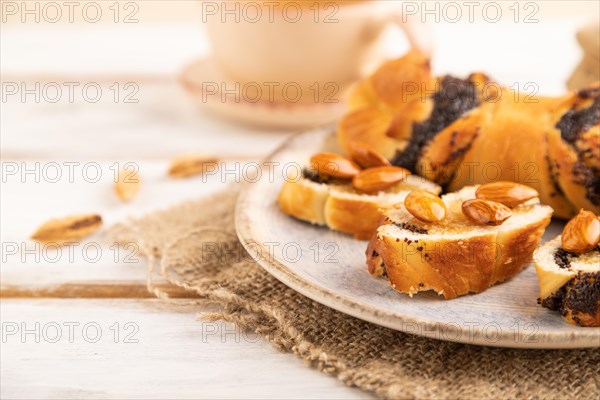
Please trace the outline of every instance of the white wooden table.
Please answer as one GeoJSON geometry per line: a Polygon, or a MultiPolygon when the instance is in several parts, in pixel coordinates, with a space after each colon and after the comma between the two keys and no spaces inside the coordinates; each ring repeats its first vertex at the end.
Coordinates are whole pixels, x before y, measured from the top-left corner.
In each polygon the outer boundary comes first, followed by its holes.
{"type": "MultiPolygon", "coordinates": [[[[368,398],[372,397],[308,367],[292,355],[279,353],[262,339],[221,322],[211,323],[198,320],[194,309],[168,310],[159,301],[145,296],[143,290],[145,275],[144,261],[128,262],[125,255],[102,246],[98,259],[78,248],[71,254],[45,254],[27,238],[40,223],[51,217],[83,212],[100,212],[107,224],[210,193],[224,184],[218,177],[172,181],[164,175],[170,159],[179,154],[198,151],[230,158],[257,159],[267,154],[287,137],[290,132],[264,131],[233,125],[194,108],[174,79],[184,64],[207,54],[208,47],[198,23],[172,25],[102,26],[39,26],[3,25],[1,39],[2,83],[98,82],[105,91],[99,102],[92,103],[77,95],[74,101],[21,100],[18,95],[2,99],[0,120],[2,171],[1,210],[1,237],[2,247],[0,316],[2,321],[1,364],[1,397],[6,398],[368,398]],[[138,165],[144,181],[140,195],[130,204],[121,203],[112,195],[113,167],[128,162],[138,165]],[[113,81],[138,84],[137,103],[116,102],[109,94],[113,81]],[[130,288],[131,298],[102,298],[102,286],[117,282],[130,288]],[[40,289],[46,294],[42,299],[32,297],[40,289]],[[64,175],[54,183],[56,169],[64,175]],[[102,173],[96,182],[94,171],[102,173]],[[69,164],[75,173],[69,177],[69,164]]],[[[474,69],[483,69],[504,82],[537,82],[545,93],[560,93],[568,74],[580,57],[572,34],[585,16],[564,20],[548,18],[535,27],[519,25],[480,26],[439,24],[433,28],[437,46],[436,70],[464,74],[474,69]]]]}

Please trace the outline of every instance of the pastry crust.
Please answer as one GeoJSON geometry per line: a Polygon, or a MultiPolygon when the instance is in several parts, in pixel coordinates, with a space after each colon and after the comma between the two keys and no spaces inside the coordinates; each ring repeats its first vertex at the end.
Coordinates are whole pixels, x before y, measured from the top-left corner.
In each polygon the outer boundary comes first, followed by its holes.
{"type": "Polygon", "coordinates": [[[359,240],[368,240],[380,224],[381,215],[379,209],[392,206],[403,201],[410,191],[418,188],[440,193],[441,187],[421,177],[411,175],[391,188],[372,195],[357,193],[349,183],[339,184],[316,183],[305,178],[298,181],[286,181],[281,189],[278,200],[279,206],[282,211],[298,219],[318,225],[325,225],[332,229],[351,234],[359,240]]]}
{"type": "Polygon", "coordinates": [[[600,123],[592,125],[580,122],[587,117],[582,114],[588,114],[588,118],[595,113],[596,118],[600,118],[600,84],[596,84],[586,90],[580,91],[568,97],[557,109],[552,120],[552,128],[548,134],[548,156],[551,162],[555,179],[568,201],[577,206],[577,210],[583,208],[600,215],[600,123]],[[581,124],[580,130],[575,127],[568,129],[568,125],[574,125],[581,124]],[[565,134],[570,141],[565,140],[565,134]],[[567,124],[567,128],[562,127],[567,124]]]}
{"type": "Polygon", "coordinates": [[[349,153],[350,143],[355,142],[364,142],[369,144],[376,150],[386,158],[391,159],[395,154],[397,147],[401,145],[401,142],[386,135],[386,131],[391,124],[394,117],[392,113],[386,110],[375,107],[364,107],[351,112],[342,117],[337,126],[337,133],[338,141],[345,152],[349,153]]]}
{"type": "Polygon", "coordinates": [[[367,266],[370,274],[387,276],[391,285],[395,290],[412,295],[421,291],[433,290],[446,299],[450,299],[470,293],[479,293],[493,285],[511,278],[527,266],[552,215],[552,208],[539,204],[537,198],[514,208],[512,217],[500,226],[475,226],[465,218],[460,209],[462,202],[475,197],[476,187],[467,187],[458,192],[442,196],[448,210],[448,216],[443,223],[427,223],[417,220],[401,206],[386,211],[387,223],[381,226],[367,248],[367,266]]]}
{"type": "Polygon", "coordinates": [[[558,217],[569,218],[581,208],[600,213],[600,87],[597,83],[583,90],[557,98],[550,98],[517,93],[490,80],[484,74],[476,73],[463,80],[451,77],[431,78],[429,63],[413,51],[405,56],[382,65],[379,70],[359,84],[352,96],[352,108],[349,114],[343,117],[338,127],[338,139],[343,149],[350,141],[358,140],[368,143],[391,160],[392,164],[401,166],[430,179],[450,190],[457,190],[466,186],[504,180],[518,182],[533,187],[539,192],[542,203],[550,205],[558,217]],[[576,126],[576,136],[568,141],[561,129],[561,120],[563,126],[576,126]],[[586,111],[585,119],[573,113],[586,111]]]}
{"type": "Polygon", "coordinates": [[[535,264],[540,290],[540,295],[538,302],[543,306],[559,312],[567,322],[583,326],[594,327],[600,326],[600,248],[586,254],[574,255],[561,250],[561,237],[559,236],[544,244],[536,254],[535,264]],[[557,264],[557,259],[561,261],[561,265],[557,264]]]}
{"type": "MultiPolygon", "coordinates": [[[[546,110],[557,103],[553,99],[542,99],[537,103],[516,103],[514,94],[506,91],[494,108],[487,107],[486,118],[481,120],[480,133],[473,141],[461,161],[460,165],[449,186],[449,190],[456,190],[475,183],[488,183],[494,181],[516,181],[527,185],[537,190],[543,203],[551,206],[558,217],[566,218],[577,212],[574,206],[570,203],[554,180],[549,161],[547,136],[551,128],[546,110]],[[506,133],[512,131],[520,133],[512,135],[506,133]]],[[[436,136],[430,147],[439,147],[436,136]]]]}
{"type": "Polygon", "coordinates": [[[279,194],[278,201],[279,206],[282,211],[287,214],[308,222],[319,225],[326,225],[325,212],[325,205],[329,196],[329,187],[325,184],[319,184],[306,179],[302,179],[298,181],[290,181],[286,180],[279,194]]]}

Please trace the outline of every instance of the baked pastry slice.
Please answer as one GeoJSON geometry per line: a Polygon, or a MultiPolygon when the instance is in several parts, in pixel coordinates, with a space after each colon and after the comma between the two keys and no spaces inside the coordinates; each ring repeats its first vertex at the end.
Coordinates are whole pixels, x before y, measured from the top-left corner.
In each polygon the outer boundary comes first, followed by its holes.
{"type": "Polygon", "coordinates": [[[408,193],[415,189],[423,189],[436,193],[441,192],[441,187],[421,177],[415,176],[403,168],[391,166],[386,158],[375,149],[360,142],[353,142],[350,147],[350,159],[335,153],[317,153],[311,157],[310,166],[304,169],[301,179],[289,179],[284,183],[278,198],[280,209],[287,214],[304,221],[352,234],[358,239],[368,240],[379,226],[381,217],[379,210],[402,202],[408,193]]]}
{"type": "MultiPolygon", "coordinates": [[[[540,297],[538,301],[541,305],[552,310],[559,311],[567,322],[583,326],[591,326],[596,327],[600,326],[600,249],[597,243],[599,233],[596,227],[596,240],[590,241],[591,245],[597,244],[590,250],[582,252],[564,250],[561,235],[544,244],[536,254],[535,263],[540,289],[540,297]]],[[[594,229],[586,231],[591,233],[594,229]]],[[[600,226],[600,221],[595,224],[600,226]]]]}
{"type": "Polygon", "coordinates": [[[367,240],[371,238],[380,223],[381,215],[379,210],[402,202],[409,192],[415,189],[423,189],[438,193],[442,190],[439,186],[419,176],[409,175],[400,182],[390,187],[372,194],[362,193],[354,188],[350,182],[338,181],[328,182],[319,180],[318,176],[306,170],[302,179],[295,181],[290,180],[285,182],[279,194],[278,201],[281,210],[287,214],[296,218],[313,224],[326,226],[332,229],[351,234],[359,240],[367,240]]]}
{"type": "MultiPolygon", "coordinates": [[[[370,242],[366,253],[368,270],[371,274],[386,277],[395,290],[412,295],[421,291],[433,290],[446,299],[450,299],[470,293],[479,293],[491,286],[514,276],[530,263],[533,254],[552,215],[552,207],[541,205],[536,197],[517,204],[510,204],[511,209],[498,202],[485,200],[475,185],[440,197],[446,208],[446,216],[442,221],[428,222],[416,217],[407,208],[408,201],[385,211],[385,221],[370,242]]],[[[502,185],[512,187],[516,185],[503,181],[502,185]]]]}

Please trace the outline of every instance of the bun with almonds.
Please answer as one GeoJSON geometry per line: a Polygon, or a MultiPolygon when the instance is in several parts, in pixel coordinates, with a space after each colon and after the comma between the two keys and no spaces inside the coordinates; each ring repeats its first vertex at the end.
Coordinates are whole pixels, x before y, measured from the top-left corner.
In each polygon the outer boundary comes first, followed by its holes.
{"type": "Polygon", "coordinates": [[[441,191],[440,187],[424,178],[413,175],[401,168],[389,166],[388,162],[373,149],[365,145],[354,144],[353,160],[335,154],[325,153],[315,154],[311,159],[311,166],[304,170],[303,177],[299,180],[286,180],[279,194],[278,201],[280,209],[287,214],[304,221],[354,235],[358,240],[369,240],[380,223],[381,216],[379,210],[402,202],[408,193],[415,189],[424,189],[436,193],[441,191]]]}
{"type": "MultiPolygon", "coordinates": [[[[394,289],[411,296],[418,292],[432,290],[448,299],[471,293],[480,293],[495,284],[511,278],[528,265],[546,227],[550,222],[552,210],[549,206],[541,205],[538,198],[521,198],[521,202],[512,202],[511,208],[501,203],[502,196],[496,196],[495,202],[482,195],[484,187],[471,186],[440,197],[446,208],[445,217],[439,221],[430,222],[423,220],[418,208],[411,207],[409,201],[383,211],[385,220],[371,240],[366,252],[368,270],[371,274],[387,278],[394,289]]],[[[516,185],[503,181],[504,193],[516,185]]],[[[429,202],[423,197],[421,203],[424,207],[428,207],[429,202]]]]}
{"type": "Polygon", "coordinates": [[[475,73],[464,79],[448,76],[432,77],[428,58],[413,50],[402,58],[386,63],[370,77],[358,84],[350,97],[348,113],[339,121],[337,132],[341,147],[347,151],[350,143],[356,140],[366,142],[388,158],[393,165],[400,166],[440,184],[448,191],[455,191],[467,186],[498,181],[514,181],[533,187],[539,194],[541,202],[551,206],[558,217],[570,218],[582,207],[600,214],[600,85],[595,83],[586,89],[557,98],[548,98],[517,93],[496,83],[482,73],[475,73]]]}
{"type": "Polygon", "coordinates": [[[562,235],[544,244],[536,254],[535,263],[540,289],[540,297],[538,301],[541,305],[552,310],[559,311],[567,322],[581,326],[600,327],[600,249],[598,245],[600,238],[600,222],[594,213],[583,211],[567,224],[562,235]]]}

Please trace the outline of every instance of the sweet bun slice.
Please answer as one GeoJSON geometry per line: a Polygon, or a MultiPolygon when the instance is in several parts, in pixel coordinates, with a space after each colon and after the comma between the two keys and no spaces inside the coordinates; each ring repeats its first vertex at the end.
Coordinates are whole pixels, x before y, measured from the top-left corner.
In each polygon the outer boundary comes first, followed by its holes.
{"type": "Polygon", "coordinates": [[[278,201],[281,210],[285,213],[301,220],[309,222],[318,225],[326,225],[325,214],[325,205],[330,193],[330,185],[323,183],[314,182],[308,178],[303,178],[298,181],[292,181],[286,180],[279,194],[278,201]]]}
{"type": "Polygon", "coordinates": [[[426,222],[416,218],[402,204],[384,211],[385,221],[371,241],[366,253],[368,270],[371,274],[387,277],[393,289],[411,296],[418,292],[432,290],[448,299],[471,293],[480,293],[494,284],[511,278],[528,265],[546,227],[549,223],[552,213],[552,207],[539,204],[539,200],[535,198],[514,207],[511,216],[501,224],[494,226],[480,225],[473,222],[462,213],[462,206],[465,201],[475,199],[476,185],[441,196],[447,210],[445,219],[439,222],[426,222]]]}
{"type": "Polygon", "coordinates": [[[380,222],[381,216],[379,210],[402,202],[409,192],[415,189],[422,189],[440,194],[441,188],[437,185],[421,177],[409,175],[402,181],[384,190],[370,194],[362,193],[353,188],[352,184],[348,182],[316,182],[305,176],[297,181],[286,181],[281,189],[278,200],[280,208],[283,212],[298,219],[318,225],[323,225],[335,230],[354,235],[356,239],[367,240],[372,237],[380,222]]]}
{"type": "Polygon", "coordinates": [[[561,237],[559,236],[543,245],[536,254],[535,263],[540,289],[540,297],[537,301],[544,307],[560,312],[565,320],[573,324],[596,327],[600,326],[600,249],[597,248],[587,253],[577,254],[565,251],[561,246],[561,237]]]}

